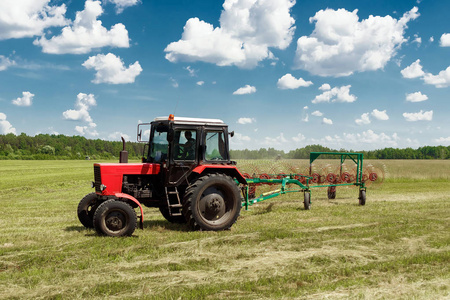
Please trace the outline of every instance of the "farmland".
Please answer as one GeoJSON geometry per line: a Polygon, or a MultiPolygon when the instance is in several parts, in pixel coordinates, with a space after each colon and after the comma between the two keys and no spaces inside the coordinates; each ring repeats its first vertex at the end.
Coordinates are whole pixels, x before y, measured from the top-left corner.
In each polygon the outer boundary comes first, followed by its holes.
{"type": "Polygon", "coordinates": [[[366,299],[441,299],[450,297],[450,195],[450,160],[386,160],[387,174],[382,186],[368,188],[366,206],[358,206],[357,190],[353,188],[338,189],[336,200],[328,200],[324,189],[314,189],[312,193],[312,210],[303,210],[303,195],[294,193],[252,206],[250,211],[241,211],[241,216],[231,230],[220,232],[191,232],[186,225],[171,224],[164,220],[158,209],[144,208],[145,221],[143,230],[136,230],[131,238],[114,238],[100,237],[92,230],[86,230],[77,219],[76,208],[80,199],[91,191],[92,161],[0,161],[0,299],[44,298],[69,299],[78,298],[217,299],[226,297],[232,299],[272,299],[276,298],[329,299],[343,298],[366,299]]]}

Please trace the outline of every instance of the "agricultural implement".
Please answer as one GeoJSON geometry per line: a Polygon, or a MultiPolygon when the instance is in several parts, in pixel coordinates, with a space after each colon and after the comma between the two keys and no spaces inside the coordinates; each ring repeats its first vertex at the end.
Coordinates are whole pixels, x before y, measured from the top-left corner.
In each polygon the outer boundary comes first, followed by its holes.
{"type": "Polygon", "coordinates": [[[328,190],[328,198],[332,199],[336,198],[336,188],[340,186],[357,186],[359,190],[359,204],[364,206],[366,199],[366,185],[378,175],[363,171],[363,155],[359,153],[339,153],[311,152],[309,171],[275,172],[269,173],[255,172],[249,173],[241,172],[229,155],[229,136],[233,136],[235,132],[228,132],[228,127],[223,121],[216,119],[182,118],[171,116],[157,118],[152,122],[138,125],[138,142],[146,142],[142,163],[129,163],[124,140],[119,163],[95,163],[93,187],[96,191],[85,196],[79,203],[77,210],[79,220],[86,228],[94,228],[100,235],[115,236],[129,236],[133,234],[139,220],[140,228],[143,228],[144,221],[143,206],[158,207],[164,218],[173,223],[187,223],[192,230],[211,230],[216,231],[228,229],[236,222],[242,206],[246,209],[251,205],[286,193],[300,192],[304,194],[304,209],[311,209],[311,189],[325,186],[328,190]],[[341,162],[339,170],[330,171],[328,166],[318,173],[314,161],[320,156],[339,156],[341,162]],[[278,185],[277,189],[256,196],[256,191],[263,186],[271,188],[278,185]],[[346,170],[345,159],[354,161],[356,168],[346,170]],[[142,131],[146,125],[150,127],[148,140],[144,140],[142,131]],[[140,213],[138,217],[136,210],[140,213]]]}

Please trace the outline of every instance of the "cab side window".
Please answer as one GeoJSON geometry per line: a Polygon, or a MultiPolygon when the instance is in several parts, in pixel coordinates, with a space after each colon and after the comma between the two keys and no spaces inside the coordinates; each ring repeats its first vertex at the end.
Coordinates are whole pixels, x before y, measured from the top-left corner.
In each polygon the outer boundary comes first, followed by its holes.
{"type": "Polygon", "coordinates": [[[224,135],[223,131],[207,131],[205,137],[206,150],[205,155],[205,159],[208,160],[225,160],[227,159],[226,155],[224,139],[224,135]]]}
{"type": "Polygon", "coordinates": [[[195,160],[197,143],[196,144],[197,136],[196,131],[190,130],[175,130],[174,159],[177,160],[195,160]]]}

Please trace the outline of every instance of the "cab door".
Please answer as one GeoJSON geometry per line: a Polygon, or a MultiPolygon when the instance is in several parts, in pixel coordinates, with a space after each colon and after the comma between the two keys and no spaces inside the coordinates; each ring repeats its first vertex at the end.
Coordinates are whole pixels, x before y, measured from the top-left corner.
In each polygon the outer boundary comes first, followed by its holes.
{"type": "Polygon", "coordinates": [[[173,139],[171,143],[170,164],[169,168],[168,185],[177,186],[181,184],[198,164],[199,142],[199,128],[178,127],[173,129],[173,139]]]}

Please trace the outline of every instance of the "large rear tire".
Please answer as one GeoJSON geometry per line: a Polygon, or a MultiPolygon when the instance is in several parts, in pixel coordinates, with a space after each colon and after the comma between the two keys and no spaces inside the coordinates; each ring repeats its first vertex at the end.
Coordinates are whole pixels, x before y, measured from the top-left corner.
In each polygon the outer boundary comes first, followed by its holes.
{"type": "Polygon", "coordinates": [[[83,225],[87,228],[94,228],[93,221],[94,213],[98,206],[97,197],[96,193],[90,193],[83,197],[78,206],[77,211],[78,218],[82,225],[83,225]]]}
{"type": "Polygon", "coordinates": [[[130,205],[122,201],[111,199],[113,200],[108,200],[99,205],[99,206],[95,212],[93,220],[94,227],[99,234],[115,237],[126,236],[131,236],[135,230],[137,223],[136,213],[130,205]]]}
{"type": "Polygon", "coordinates": [[[236,221],[240,213],[241,205],[241,198],[239,189],[235,181],[227,175],[218,173],[219,174],[209,174],[201,177],[194,182],[186,191],[183,201],[183,212],[188,225],[194,230],[206,230],[217,231],[229,229],[236,221]]]}

